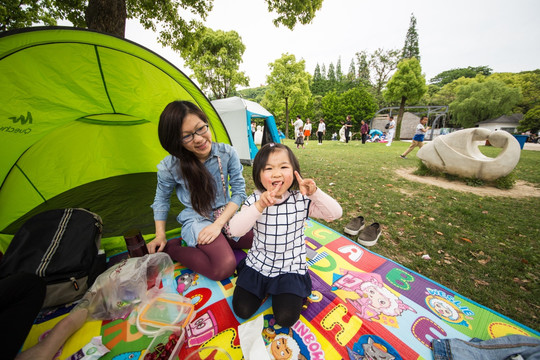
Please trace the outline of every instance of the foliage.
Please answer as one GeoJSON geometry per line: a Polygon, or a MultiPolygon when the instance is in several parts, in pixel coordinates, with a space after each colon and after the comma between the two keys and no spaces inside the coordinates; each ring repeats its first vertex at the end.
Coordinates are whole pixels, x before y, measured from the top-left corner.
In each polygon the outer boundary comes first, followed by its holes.
{"type": "Polygon", "coordinates": [[[404,111],[404,107],[406,102],[413,104],[419,101],[427,90],[424,76],[421,72],[421,67],[419,61],[415,58],[401,60],[398,65],[398,69],[387,84],[386,89],[383,94],[386,100],[390,102],[395,101],[400,101],[400,106],[399,113],[396,125],[396,131],[395,136],[398,140],[400,137],[400,129],[401,121],[404,111]]]}
{"type": "Polygon", "coordinates": [[[210,91],[213,97],[217,99],[230,97],[235,91],[237,85],[242,85],[247,86],[250,82],[243,72],[238,71],[245,50],[245,46],[242,42],[240,37],[236,31],[225,32],[221,30],[214,31],[214,30],[207,28],[191,49],[185,56],[187,66],[191,68],[202,89],[210,91]]]}
{"type": "Polygon", "coordinates": [[[513,108],[521,99],[521,95],[519,89],[508,87],[500,80],[488,80],[480,82],[471,82],[470,84],[457,87],[457,97],[450,105],[450,109],[456,122],[465,128],[469,127],[473,127],[475,123],[510,113],[513,108]]]}
{"type": "MultiPolygon", "coordinates": [[[[0,5],[0,29],[7,30],[28,26],[42,21],[45,25],[56,25],[56,20],[67,20],[77,27],[84,27],[93,22],[86,19],[87,8],[94,6],[100,9],[91,15],[98,21],[100,17],[114,13],[110,10],[120,2],[125,2],[126,14],[127,19],[138,19],[144,28],[159,32],[158,42],[165,46],[169,46],[181,53],[189,49],[196,40],[204,28],[203,23],[213,6],[214,0],[162,0],[158,1],[138,0],[28,0],[19,2],[11,1],[7,4],[0,5]],[[187,17],[194,18],[188,21],[187,17]]],[[[321,8],[323,0],[315,0],[307,2],[300,0],[263,0],[267,3],[269,12],[277,16],[273,21],[275,26],[283,25],[292,30],[297,23],[308,24],[314,19],[316,11],[321,8]]],[[[116,21],[109,21],[110,29],[95,29],[123,37],[125,29],[121,32],[117,32],[117,23],[122,22],[126,23],[124,18],[116,21]]]]}
{"type": "Polygon", "coordinates": [[[421,58],[420,59],[419,41],[418,34],[416,28],[416,19],[414,15],[415,14],[411,14],[410,23],[406,36],[404,46],[401,55],[402,59],[406,59],[415,58],[420,62],[421,58]]]}
{"type": "Polygon", "coordinates": [[[440,73],[428,81],[432,84],[442,87],[462,77],[469,78],[475,78],[479,74],[483,75],[488,76],[492,73],[492,69],[487,66],[472,67],[470,66],[466,68],[458,68],[444,71],[440,73]]]}
{"type": "Polygon", "coordinates": [[[516,177],[515,172],[512,172],[507,175],[503,177],[501,177],[495,180],[495,186],[500,189],[509,189],[513,188],[516,182],[516,177]]]}
{"type": "Polygon", "coordinates": [[[300,0],[289,0],[285,1],[281,0],[265,0],[267,3],[269,12],[276,12],[279,16],[273,20],[275,27],[281,24],[292,30],[295,26],[297,22],[304,25],[312,22],[315,16],[315,12],[322,7],[323,0],[312,0],[308,1],[300,0]]]}
{"type": "Polygon", "coordinates": [[[294,55],[286,53],[269,65],[271,72],[267,77],[268,90],[265,94],[265,106],[275,113],[281,110],[285,115],[285,134],[288,138],[289,112],[295,105],[305,106],[311,96],[309,85],[311,75],[305,71],[305,61],[301,60],[297,62],[294,55]]]}
{"type": "Polygon", "coordinates": [[[369,64],[373,73],[373,79],[372,83],[374,87],[375,95],[381,95],[384,87],[389,79],[391,74],[395,70],[400,59],[400,50],[394,49],[386,50],[378,47],[370,57],[369,64]]]}
{"type": "Polygon", "coordinates": [[[27,0],[25,1],[2,1],[0,8],[0,31],[4,31],[32,26],[33,24],[40,23],[49,26],[57,25],[57,20],[68,20],[76,26],[85,27],[84,13],[86,8],[86,0],[70,0],[72,1],[62,0],[51,1],[43,0],[27,0]]]}
{"type": "Polygon", "coordinates": [[[527,112],[524,116],[522,120],[520,120],[519,125],[517,129],[518,131],[523,132],[529,131],[532,133],[537,134],[540,129],[540,104],[527,112]]]}
{"type": "Polygon", "coordinates": [[[525,114],[534,107],[540,105],[540,69],[533,71],[529,71],[517,73],[496,73],[491,75],[489,79],[499,80],[503,82],[508,86],[521,89],[522,99],[513,110],[513,112],[525,114]]]}
{"type": "Polygon", "coordinates": [[[263,100],[264,95],[267,89],[267,86],[260,86],[262,87],[244,89],[236,91],[236,95],[249,100],[259,103],[263,100]]]}

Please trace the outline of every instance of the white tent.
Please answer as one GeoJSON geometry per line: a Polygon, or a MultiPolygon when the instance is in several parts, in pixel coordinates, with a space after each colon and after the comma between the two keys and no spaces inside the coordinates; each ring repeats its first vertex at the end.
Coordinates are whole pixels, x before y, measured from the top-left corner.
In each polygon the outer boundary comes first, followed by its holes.
{"type": "Polygon", "coordinates": [[[251,164],[258,150],[251,132],[251,121],[254,120],[258,125],[262,126],[263,130],[261,145],[271,142],[279,143],[280,139],[275,122],[274,116],[262,106],[255,102],[243,99],[239,97],[232,97],[230,98],[213,100],[212,104],[218,113],[224,123],[231,140],[232,145],[237,152],[242,163],[251,164]]]}

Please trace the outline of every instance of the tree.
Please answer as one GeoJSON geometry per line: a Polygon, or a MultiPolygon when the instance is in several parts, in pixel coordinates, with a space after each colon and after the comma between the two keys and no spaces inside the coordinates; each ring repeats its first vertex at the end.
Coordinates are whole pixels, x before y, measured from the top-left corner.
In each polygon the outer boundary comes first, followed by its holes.
{"type": "Polygon", "coordinates": [[[424,75],[421,72],[421,67],[419,61],[415,58],[402,60],[398,65],[398,69],[389,81],[386,89],[383,95],[387,101],[400,101],[400,105],[396,127],[396,139],[400,139],[400,128],[406,102],[413,104],[421,99],[427,89],[424,75]]]}
{"type": "MultiPolygon", "coordinates": [[[[126,19],[138,19],[145,29],[151,29],[156,32],[160,28],[158,42],[165,46],[169,46],[181,53],[190,47],[199,36],[204,27],[203,22],[213,6],[213,0],[162,0],[158,1],[138,0],[25,0],[4,2],[0,8],[0,30],[8,30],[25,27],[40,22],[46,25],[56,25],[58,20],[68,20],[76,27],[84,27],[124,37],[126,19]],[[187,20],[181,15],[188,14],[199,19],[187,20]]],[[[322,7],[323,0],[263,0],[267,3],[269,12],[278,15],[273,21],[275,26],[283,25],[292,30],[297,23],[308,24],[314,19],[316,11],[322,7]]]]}
{"type": "Polygon", "coordinates": [[[492,73],[492,69],[487,66],[472,67],[470,66],[466,68],[458,68],[445,71],[440,73],[428,81],[432,84],[437,85],[441,87],[454,81],[462,77],[469,78],[473,78],[480,74],[488,76],[492,73]]]}
{"type": "Polygon", "coordinates": [[[228,97],[235,93],[237,85],[249,86],[249,79],[245,76],[244,72],[239,72],[239,66],[242,61],[242,56],[245,50],[245,46],[242,42],[240,37],[236,31],[225,32],[221,30],[214,31],[214,30],[207,28],[185,57],[187,66],[194,70],[194,75],[203,90],[209,90],[214,98],[219,99],[228,97]]]}
{"type": "Polygon", "coordinates": [[[490,76],[489,79],[494,79],[502,81],[508,86],[520,89],[522,94],[522,101],[516,105],[515,112],[519,112],[525,114],[534,107],[540,104],[540,69],[532,71],[526,71],[518,73],[495,73],[490,76]]]}
{"type": "Polygon", "coordinates": [[[355,125],[359,125],[361,120],[367,120],[373,117],[378,108],[378,107],[372,95],[363,87],[356,87],[339,95],[340,110],[341,114],[340,118],[343,119],[348,115],[352,115],[355,125]]]}
{"type": "Polygon", "coordinates": [[[420,58],[419,43],[418,34],[416,28],[416,19],[414,15],[415,14],[411,14],[410,23],[406,36],[404,45],[401,56],[403,60],[404,59],[416,58],[420,63],[420,58]]]}
{"type": "Polygon", "coordinates": [[[362,51],[356,53],[357,60],[358,64],[358,79],[366,86],[371,84],[370,73],[370,61],[368,57],[368,54],[366,50],[362,50],[362,51]]]}
{"type": "Polygon", "coordinates": [[[325,84],[326,80],[323,78],[319,64],[317,63],[316,67],[315,68],[313,76],[313,80],[310,87],[312,94],[317,95],[323,95],[324,93],[325,84]]]}
{"type": "Polygon", "coordinates": [[[450,110],[455,122],[466,128],[474,126],[475,123],[511,113],[512,108],[521,100],[521,94],[519,89],[510,87],[501,82],[500,80],[488,80],[480,82],[473,82],[467,85],[460,86],[457,91],[457,98],[450,105],[450,110]]]}
{"type": "Polygon", "coordinates": [[[517,129],[518,131],[523,132],[529,131],[532,133],[537,134],[540,129],[540,104],[528,111],[525,115],[521,121],[520,119],[519,125],[517,129]]]}
{"type": "Polygon", "coordinates": [[[269,65],[271,72],[267,77],[268,90],[264,95],[270,109],[284,108],[285,114],[285,134],[288,139],[289,113],[290,109],[296,106],[305,106],[311,96],[309,85],[311,75],[305,71],[305,61],[301,60],[297,62],[295,56],[291,54],[285,53],[281,57],[269,65]]]}
{"type": "Polygon", "coordinates": [[[353,81],[356,79],[356,69],[354,61],[354,59],[351,59],[351,61],[348,72],[346,76],[347,80],[352,82],[353,81]]]}
{"type": "Polygon", "coordinates": [[[376,50],[371,54],[369,63],[372,70],[374,74],[374,79],[373,83],[375,88],[375,94],[380,95],[389,78],[391,73],[395,70],[400,58],[400,51],[395,49],[387,50],[380,48],[376,50]]]}

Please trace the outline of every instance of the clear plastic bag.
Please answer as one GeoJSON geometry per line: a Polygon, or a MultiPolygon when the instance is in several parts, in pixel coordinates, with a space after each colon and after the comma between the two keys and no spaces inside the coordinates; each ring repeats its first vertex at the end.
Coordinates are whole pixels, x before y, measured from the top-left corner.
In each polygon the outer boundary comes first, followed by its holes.
{"type": "Polygon", "coordinates": [[[98,277],[93,285],[87,292],[83,298],[83,302],[88,302],[89,317],[102,320],[122,318],[130,314],[137,305],[147,300],[147,291],[153,287],[163,285],[163,292],[174,292],[174,264],[167,253],[156,253],[139,257],[126,259],[108,269],[98,277]]]}

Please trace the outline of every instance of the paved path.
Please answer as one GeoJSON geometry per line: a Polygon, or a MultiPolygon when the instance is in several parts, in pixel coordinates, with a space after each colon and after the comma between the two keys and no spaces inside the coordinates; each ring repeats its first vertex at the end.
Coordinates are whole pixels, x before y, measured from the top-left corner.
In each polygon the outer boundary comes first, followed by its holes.
{"type": "Polygon", "coordinates": [[[529,150],[540,151],[540,143],[525,143],[524,146],[523,150],[529,150]]]}

